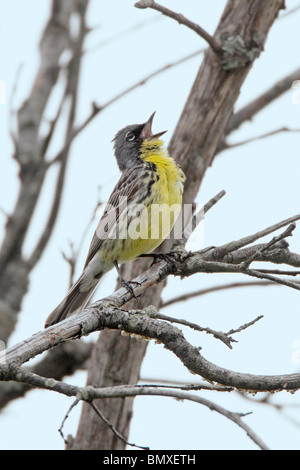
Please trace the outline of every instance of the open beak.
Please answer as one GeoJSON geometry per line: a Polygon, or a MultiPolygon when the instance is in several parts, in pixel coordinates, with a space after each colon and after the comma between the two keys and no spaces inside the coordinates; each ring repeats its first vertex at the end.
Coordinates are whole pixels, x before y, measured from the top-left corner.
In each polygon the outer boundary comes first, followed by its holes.
{"type": "Polygon", "coordinates": [[[155,112],[154,112],[145,124],[140,136],[142,139],[146,139],[150,140],[159,138],[161,136],[167,132],[168,131],[163,131],[159,133],[153,134],[152,133],[152,123],[154,118],[155,112]]]}

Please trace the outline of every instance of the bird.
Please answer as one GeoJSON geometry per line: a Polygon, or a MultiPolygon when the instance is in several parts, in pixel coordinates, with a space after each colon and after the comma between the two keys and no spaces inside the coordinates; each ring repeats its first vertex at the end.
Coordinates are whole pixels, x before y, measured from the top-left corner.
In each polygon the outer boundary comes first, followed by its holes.
{"type": "Polygon", "coordinates": [[[122,278],[119,266],[124,263],[132,261],[138,257],[152,253],[170,233],[181,211],[183,190],[186,178],[184,173],[180,167],[164,148],[164,142],[160,139],[167,131],[152,134],[152,126],[155,111],[144,124],[129,125],[120,130],[114,137],[114,152],[121,176],[109,198],[92,239],[82,273],[79,278],[70,289],[66,296],[47,318],[45,324],[45,329],[61,321],[70,315],[83,309],[87,304],[94,292],[101,278],[109,271],[116,267],[122,285],[132,292],[131,281],[127,282],[122,278]]]}

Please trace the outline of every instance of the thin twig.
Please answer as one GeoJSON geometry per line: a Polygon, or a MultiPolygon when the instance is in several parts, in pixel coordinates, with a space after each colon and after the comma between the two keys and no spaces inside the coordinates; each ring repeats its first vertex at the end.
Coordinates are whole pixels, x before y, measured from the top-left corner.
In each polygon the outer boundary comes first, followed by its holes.
{"type": "Polygon", "coordinates": [[[56,179],[56,184],[53,196],[52,203],[47,221],[38,241],[31,254],[28,260],[28,264],[32,269],[40,258],[52,234],[57,217],[59,209],[63,191],[68,159],[72,141],[72,136],[74,132],[74,126],[78,97],[78,90],[81,60],[81,52],[87,30],[86,30],[84,18],[81,18],[80,33],[77,41],[73,43],[73,58],[68,64],[66,72],[67,76],[66,80],[66,84],[58,110],[48,135],[42,144],[42,149],[45,153],[48,147],[56,125],[59,119],[64,102],[70,101],[68,112],[66,119],[66,131],[64,141],[64,149],[60,154],[60,165],[56,179]]]}
{"type": "MultiPolygon", "coordinates": [[[[300,271],[281,270],[272,269],[258,269],[259,272],[264,273],[280,275],[296,276],[300,274],[300,271]]],[[[298,282],[300,282],[299,280],[298,282]]]]}
{"type": "Polygon", "coordinates": [[[240,269],[248,268],[253,261],[260,255],[264,252],[269,250],[272,246],[283,239],[288,238],[286,237],[292,236],[292,232],[294,231],[296,227],[296,226],[295,222],[289,225],[289,226],[283,233],[277,236],[273,237],[271,241],[259,249],[255,252],[246,260],[239,264],[240,269]]]}
{"type": "Polygon", "coordinates": [[[136,89],[145,84],[151,79],[164,72],[193,58],[202,53],[207,49],[202,48],[176,61],[170,63],[150,73],[140,80],[119,93],[101,105],[98,105],[96,102],[92,103],[92,110],[88,117],[78,126],[74,130],[69,143],[67,141],[63,148],[51,159],[50,165],[57,162],[61,159],[67,145],[77,137],[88,125],[97,115],[105,109],[113,104],[117,101],[136,89]]]}
{"type": "Polygon", "coordinates": [[[291,224],[300,219],[300,213],[294,216],[277,223],[253,234],[249,236],[244,237],[236,241],[233,241],[222,246],[216,249],[216,255],[219,259],[224,257],[224,256],[252,243],[259,239],[264,237],[277,230],[287,225],[291,224]]]}
{"type": "Polygon", "coordinates": [[[63,250],[61,251],[63,259],[68,263],[70,269],[69,278],[69,288],[71,288],[74,282],[75,267],[78,254],[77,250],[75,250],[73,241],[69,241],[70,254],[68,256],[63,250]]]}
{"type": "Polygon", "coordinates": [[[141,0],[133,5],[137,8],[142,8],[140,9],[150,8],[160,12],[164,15],[176,20],[179,24],[183,24],[195,32],[207,42],[216,53],[220,53],[220,46],[214,37],[213,37],[199,25],[193,22],[187,18],[183,15],[175,12],[157,3],[153,0],[141,0]]]}
{"type": "Polygon", "coordinates": [[[74,282],[74,276],[76,268],[76,264],[85,238],[96,216],[98,207],[102,204],[98,196],[98,201],[86,226],[82,234],[79,242],[75,250],[74,243],[75,242],[69,241],[70,255],[68,255],[62,250],[62,255],[65,260],[70,266],[69,283],[70,289],[74,282]]]}
{"type": "Polygon", "coordinates": [[[117,41],[120,41],[123,37],[127,37],[129,34],[134,33],[140,29],[143,29],[148,26],[153,24],[161,19],[160,17],[155,16],[152,18],[150,18],[145,21],[141,21],[132,25],[129,27],[122,30],[117,33],[107,37],[93,46],[88,49],[83,50],[83,54],[88,54],[103,47],[107,45],[111,46],[111,44],[117,41]]]}
{"type": "MultiPolygon", "coordinates": [[[[281,96],[282,94],[291,89],[291,86],[294,81],[299,79],[300,73],[300,68],[297,68],[296,70],[282,78],[274,84],[268,89],[260,95],[250,102],[243,107],[234,114],[230,120],[226,130],[226,135],[227,135],[238,129],[242,124],[253,119],[253,117],[259,113],[263,109],[273,101],[281,96]]],[[[220,149],[223,147],[220,145],[220,149]]]]}
{"type": "Polygon", "coordinates": [[[204,220],[205,215],[220,199],[224,197],[226,193],[224,189],[217,194],[217,195],[212,198],[203,206],[201,208],[196,214],[192,215],[192,220],[187,222],[182,234],[180,238],[175,241],[173,245],[171,251],[176,250],[179,246],[184,247],[189,239],[192,233],[197,227],[202,220],[204,220]]]}
{"type": "Polygon", "coordinates": [[[288,16],[294,13],[300,9],[300,5],[297,6],[289,10],[278,16],[277,20],[280,20],[287,17],[288,16]]]}
{"type": "Polygon", "coordinates": [[[203,382],[187,384],[187,383],[182,381],[174,380],[159,379],[159,384],[158,380],[142,378],[139,379],[145,381],[134,386],[138,387],[148,387],[165,388],[178,389],[186,391],[193,390],[193,391],[198,390],[196,391],[204,390],[208,391],[229,392],[234,391],[234,388],[230,387],[226,387],[219,385],[210,384],[207,382],[203,382]]]}
{"type": "Polygon", "coordinates": [[[264,316],[260,316],[236,329],[233,329],[226,333],[220,331],[216,331],[206,327],[202,327],[197,324],[188,321],[184,319],[179,319],[158,313],[155,316],[155,318],[159,319],[173,323],[177,323],[188,327],[193,329],[197,331],[204,332],[213,336],[217,339],[221,341],[232,350],[231,342],[238,342],[229,335],[237,333],[251,326],[264,316]]]}
{"type": "Polygon", "coordinates": [[[257,322],[263,318],[263,315],[260,315],[253,320],[249,322],[248,322],[236,329],[231,329],[228,333],[227,331],[226,335],[231,335],[240,332],[249,327],[253,325],[257,322]]]}
{"type": "Polygon", "coordinates": [[[115,427],[103,414],[93,401],[87,403],[89,404],[89,405],[96,413],[115,435],[126,445],[128,445],[132,447],[136,447],[145,450],[149,450],[149,447],[143,446],[141,446],[128,442],[125,438],[115,427]]]}
{"type": "Polygon", "coordinates": [[[59,429],[58,430],[65,444],[66,445],[70,444],[69,443],[67,439],[65,439],[63,432],[63,428],[65,423],[69,416],[72,410],[79,402],[80,401],[76,398],[74,402],[72,403],[63,419],[63,420],[59,429]]]}
{"type": "Polygon", "coordinates": [[[204,332],[213,336],[217,339],[222,341],[225,345],[232,349],[231,343],[236,341],[227,334],[220,331],[216,331],[211,329],[211,328],[206,327],[202,327],[199,325],[192,322],[190,322],[184,319],[178,319],[170,316],[157,313],[156,318],[159,319],[173,323],[175,323],[183,325],[193,329],[197,331],[204,332]]]}
{"type": "Polygon", "coordinates": [[[220,291],[234,288],[245,287],[255,287],[274,286],[274,282],[262,281],[263,282],[257,281],[248,281],[244,282],[236,282],[209,287],[210,288],[201,289],[178,296],[177,296],[166,301],[161,303],[160,308],[164,308],[178,302],[182,302],[190,299],[196,297],[220,291]]]}
{"type": "Polygon", "coordinates": [[[235,148],[244,145],[273,136],[283,132],[298,133],[300,132],[300,129],[294,129],[286,127],[281,127],[281,128],[265,133],[261,135],[257,136],[238,142],[230,144],[225,141],[222,147],[222,150],[227,150],[235,148]]]}
{"type": "Polygon", "coordinates": [[[264,279],[275,282],[276,283],[290,287],[296,290],[300,291],[300,283],[290,281],[286,279],[285,280],[269,274],[260,272],[260,271],[247,268],[243,269],[240,271],[252,277],[255,277],[260,279],[264,279]]]}

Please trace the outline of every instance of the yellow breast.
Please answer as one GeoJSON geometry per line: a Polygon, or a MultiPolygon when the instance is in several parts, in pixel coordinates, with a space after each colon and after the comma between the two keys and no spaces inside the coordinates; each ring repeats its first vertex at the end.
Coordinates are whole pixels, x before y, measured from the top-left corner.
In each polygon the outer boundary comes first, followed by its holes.
{"type": "Polygon", "coordinates": [[[151,223],[149,223],[149,235],[152,240],[158,240],[157,246],[168,236],[173,227],[180,212],[182,203],[183,184],[186,178],[183,172],[175,162],[163,148],[163,142],[159,140],[145,140],[142,146],[141,158],[146,162],[151,163],[155,165],[156,180],[152,188],[151,215],[151,223]]]}
{"type": "MultiPolygon", "coordinates": [[[[111,246],[111,252],[112,259],[116,259],[121,263],[133,260],[141,254],[151,253],[167,238],[175,223],[181,210],[183,187],[185,176],[181,169],[163,148],[163,142],[159,140],[145,140],[142,145],[140,158],[149,165],[144,169],[149,179],[145,179],[145,185],[148,189],[145,198],[142,202],[143,208],[137,212],[140,215],[128,219],[128,237],[121,242],[111,246]]],[[[139,193],[135,196],[139,199],[139,193]]]]}
{"type": "Polygon", "coordinates": [[[141,150],[141,159],[147,162],[152,163],[156,166],[156,170],[159,178],[152,190],[159,190],[159,195],[162,200],[170,205],[178,203],[181,204],[182,199],[183,187],[186,177],[181,169],[169,155],[167,151],[163,149],[163,142],[157,139],[157,140],[144,141],[141,150]]]}

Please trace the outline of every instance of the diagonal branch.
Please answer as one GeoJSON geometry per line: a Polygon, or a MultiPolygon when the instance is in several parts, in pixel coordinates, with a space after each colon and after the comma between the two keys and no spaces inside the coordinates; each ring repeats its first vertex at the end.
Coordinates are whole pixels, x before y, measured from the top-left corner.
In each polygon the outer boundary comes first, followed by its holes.
{"type": "Polygon", "coordinates": [[[267,251],[277,243],[282,240],[289,236],[292,236],[292,232],[294,231],[296,227],[296,226],[295,222],[289,225],[289,226],[283,233],[277,236],[273,237],[271,241],[259,249],[251,255],[248,259],[244,261],[239,265],[242,269],[247,268],[249,267],[252,262],[256,259],[263,253],[267,251]]]}
{"type": "Polygon", "coordinates": [[[238,129],[242,124],[250,120],[273,101],[281,96],[282,94],[291,89],[292,84],[294,81],[299,79],[300,73],[300,68],[298,68],[278,81],[268,89],[234,114],[230,120],[226,130],[226,135],[227,135],[238,129]]]}
{"type": "Polygon", "coordinates": [[[230,335],[241,331],[251,326],[263,317],[260,316],[248,323],[241,326],[236,329],[233,329],[229,332],[225,333],[221,331],[216,331],[206,327],[202,327],[197,324],[188,321],[184,319],[180,319],[171,317],[167,315],[164,315],[160,313],[155,314],[155,318],[167,321],[171,323],[177,323],[188,327],[193,329],[197,331],[205,332],[205,333],[213,335],[217,339],[223,342],[227,346],[232,349],[231,342],[238,342],[233,339],[230,335]]]}
{"type": "Polygon", "coordinates": [[[286,132],[287,133],[299,133],[300,129],[294,129],[286,127],[282,127],[263,134],[238,142],[230,144],[225,141],[219,151],[226,150],[238,147],[244,145],[276,135],[280,133],[286,132]]]}
{"type": "Polygon", "coordinates": [[[190,299],[196,297],[223,290],[241,287],[255,287],[274,286],[274,282],[247,281],[242,282],[236,282],[230,283],[214,286],[207,288],[198,290],[177,296],[161,303],[160,308],[164,308],[174,304],[175,303],[182,302],[190,299]]]}
{"type": "Polygon", "coordinates": [[[141,0],[133,5],[137,8],[142,8],[140,9],[150,8],[160,12],[164,15],[171,18],[175,20],[180,24],[183,24],[195,32],[207,42],[216,53],[220,53],[220,45],[214,37],[213,37],[199,25],[186,18],[184,15],[177,13],[157,3],[153,0],[141,0]]]}
{"type": "Polygon", "coordinates": [[[146,83],[153,78],[166,71],[172,68],[205,52],[205,49],[202,48],[177,60],[155,70],[124,90],[118,93],[107,101],[100,105],[98,105],[95,101],[92,105],[92,109],[90,113],[86,119],[79,125],[73,131],[73,133],[70,137],[69,141],[66,142],[64,146],[53,158],[50,164],[56,163],[56,162],[61,160],[63,154],[67,146],[89,125],[92,120],[96,117],[104,110],[113,104],[117,101],[133,91],[146,83]]]}
{"type": "Polygon", "coordinates": [[[247,236],[235,241],[233,241],[215,249],[216,250],[215,254],[216,258],[220,259],[224,257],[224,256],[252,243],[259,239],[264,237],[285,226],[291,224],[296,221],[300,219],[300,214],[291,217],[273,225],[268,227],[249,236],[247,236]]]}

